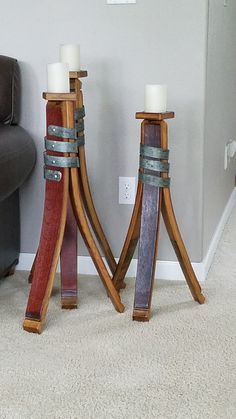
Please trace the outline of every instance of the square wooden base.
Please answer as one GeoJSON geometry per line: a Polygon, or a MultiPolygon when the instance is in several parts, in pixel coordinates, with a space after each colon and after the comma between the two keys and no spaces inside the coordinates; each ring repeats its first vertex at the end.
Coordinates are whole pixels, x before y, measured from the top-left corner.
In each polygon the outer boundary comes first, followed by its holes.
{"type": "Polygon", "coordinates": [[[133,312],[133,316],[132,318],[134,321],[147,322],[150,320],[150,309],[145,310],[143,309],[134,309],[133,312]]]}

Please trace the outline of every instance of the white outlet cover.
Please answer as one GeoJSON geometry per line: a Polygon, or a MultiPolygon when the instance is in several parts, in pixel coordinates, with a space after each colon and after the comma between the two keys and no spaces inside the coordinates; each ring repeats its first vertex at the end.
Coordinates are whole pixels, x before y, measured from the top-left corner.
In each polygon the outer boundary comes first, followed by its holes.
{"type": "Polygon", "coordinates": [[[135,177],[119,177],[119,204],[128,204],[133,205],[135,202],[135,187],[136,181],[135,177]]]}
{"type": "Polygon", "coordinates": [[[116,4],[135,4],[136,2],[136,0],[107,0],[107,4],[115,5],[116,4]]]}

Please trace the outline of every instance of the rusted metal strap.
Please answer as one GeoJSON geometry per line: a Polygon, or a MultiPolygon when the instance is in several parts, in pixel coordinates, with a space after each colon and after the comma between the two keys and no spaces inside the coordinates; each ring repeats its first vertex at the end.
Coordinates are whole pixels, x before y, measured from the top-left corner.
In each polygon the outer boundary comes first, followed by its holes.
{"type": "Polygon", "coordinates": [[[85,110],[84,105],[83,107],[75,109],[74,116],[75,120],[77,120],[81,119],[85,117],[85,110]]]}
{"type": "Polygon", "coordinates": [[[79,147],[85,144],[85,137],[86,136],[82,135],[78,137],[77,140],[77,146],[79,147]]]}
{"type": "Polygon", "coordinates": [[[139,172],[139,181],[143,182],[142,183],[157,187],[165,188],[169,188],[170,184],[170,178],[165,178],[158,176],[151,175],[139,172]]]}
{"type": "Polygon", "coordinates": [[[152,157],[154,158],[168,160],[169,156],[169,150],[167,149],[163,149],[158,147],[154,147],[141,144],[140,147],[140,152],[141,156],[148,157],[152,157]]]}
{"type": "Polygon", "coordinates": [[[76,122],[75,125],[75,129],[76,133],[79,133],[84,131],[84,122],[83,120],[80,122],[76,122]]]}
{"type": "Polygon", "coordinates": [[[146,159],[141,156],[140,159],[140,168],[146,169],[157,172],[169,172],[169,164],[168,162],[164,162],[157,160],[150,159],[146,159]]]}

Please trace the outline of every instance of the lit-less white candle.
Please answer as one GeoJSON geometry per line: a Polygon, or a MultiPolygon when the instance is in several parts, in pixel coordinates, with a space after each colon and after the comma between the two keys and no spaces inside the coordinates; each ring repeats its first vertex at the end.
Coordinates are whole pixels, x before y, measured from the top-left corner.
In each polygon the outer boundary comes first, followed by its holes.
{"type": "Polygon", "coordinates": [[[78,45],[70,44],[60,45],[60,61],[69,64],[69,70],[72,71],[80,71],[80,46],[78,45]]]}
{"type": "Polygon", "coordinates": [[[68,93],[70,92],[69,71],[69,66],[67,63],[63,63],[59,62],[60,63],[56,63],[48,64],[47,69],[47,91],[51,93],[68,93]]]}
{"type": "Polygon", "coordinates": [[[147,84],[145,88],[145,112],[156,113],[161,113],[166,112],[167,108],[167,86],[165,85],[161,85],[147,84]]]}

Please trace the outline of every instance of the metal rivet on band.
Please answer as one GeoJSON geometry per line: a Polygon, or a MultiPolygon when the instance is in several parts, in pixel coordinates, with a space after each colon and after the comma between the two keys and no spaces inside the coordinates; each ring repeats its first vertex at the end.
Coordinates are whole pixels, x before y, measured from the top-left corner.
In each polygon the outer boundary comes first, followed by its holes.
{"type": "Polygon", "coordinates": [[[74,168],[75,167],[79,167],[79,161],[78,157],[71,157],[59,156],[55,156],[47,155],[45,152],[44,155],[44,162],[46,166],[50,166],[65,167],[69,168],[70,167],[74,168]]]}
{"type": "Polygon", "coordinates": [[[48,169],[45,166],[44,169],[44,178],[48,180],[53,181],[59,182],[62,178],[62,173],[60,171],[56,171],[48,169]]]}
{"type": "Polygon", "coordinates": [[[45,138],[45,149],[51,151],[49,150],[53,150],[62,153],[68,153],[66,152],[73,153],[77,153],[78,151],[78,145],[77,140],[72,142],[64,141],[59,141],[49,140],[46,136],[45,138]]]}

